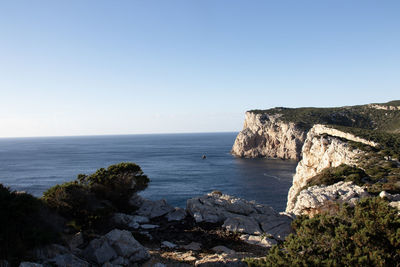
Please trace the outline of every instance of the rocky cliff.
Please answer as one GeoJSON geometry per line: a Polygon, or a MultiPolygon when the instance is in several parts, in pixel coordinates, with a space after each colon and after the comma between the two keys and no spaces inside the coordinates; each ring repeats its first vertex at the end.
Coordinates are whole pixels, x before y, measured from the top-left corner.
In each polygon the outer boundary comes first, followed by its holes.
{"type": "Polygon", "coordinates": [[[377,185],[372,191],[381,190],[386,187],[391,190],[397,191],[400,177],[397,169],[392,167],[382,170],[382,165],[391,166],[396,163],[391,158],[400,157],[400,152],[397,145],[400,141],[400,137],[396,135],[400,130],[400,119],[399,100],[386,103],[334,108],[275,108],[267,110],[254,110],[246,112],[245,121],[243,129],[238,135],[232,149],[232,155],[249,158],[260,157],[291,159],[299,161],[288,196],[286,212],[293,213],[297,215],[307,213],[314,212],[324,206],[321,195],[334,188],[354,194],[350,199],[357,199],[359,195],[354,188],[355,184],[347,183],[311,191],[306,191],[309,181],[324,170],[344,165],[353,166],[368,172],[364,178],[377,185]],[[367,166],[363,146],[375,151],[373,156],[369,155],[374,166],[367,166]],[[384,176],[392,177],[391,185],[382,185],[382,180],[378,180],[384,176]],[[306,190],[304,194],[299,197],[301,190],[306,190]],[[295,203],[298,201],[304,201],[304,203],[295,203]],[[385,158],[386,162],[381,160],[385,158]]]}
{"type": "MultiPolygon", "coordinates": [[[[342,164],[350,165],[356,165],[362,152],[361,150],[352,148],[348,143],[348,141],[358,142],[366,144],[376,145],[376,143],[371,142],[347,133],[318,124],[313,127],[308,133],[302,149],[302,158],[297,167],[293,180],[293,184],[289,191],[286,212],[293,212],[296,204],[296,198],[297,196],[310,179],[326,168],[336,167],[342,164]]],[[[302,211],[296,210],[297,215],[302,211]]]]}
{"type": "Polygon", "coordinates": [[[279,119],[280,115],[257,114],[252,112],[246,112],[243,130],[238,135],[232,149],[232,154],[241,157],[253,158],[258,157],[262,157],[277,158],[299,160],[301,156],[301,150],[308,130],[303,129],[295,123],[289,122],[285,122],[279,119]]]}

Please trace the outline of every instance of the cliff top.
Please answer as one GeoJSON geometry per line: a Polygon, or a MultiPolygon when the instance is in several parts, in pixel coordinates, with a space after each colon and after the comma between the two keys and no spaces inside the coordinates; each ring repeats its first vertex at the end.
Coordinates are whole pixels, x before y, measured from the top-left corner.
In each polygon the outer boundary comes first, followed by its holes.
{"type": "Polygon", "coordinates": [[[310,128],[315,124],[322,124],[334,126],[339,126],[371,130],[377,130],[394,133],[400,133],[400,100],[396,100],[385,103],[338,107],[328,108],[305,107],[297,108],[290,108],[280,107],[264,110],[250,110],[249,112],[257,114],[267,114],[269,115],[282,114],[281,119],[285,121],[297,123],[301,127],[310,128]]]}

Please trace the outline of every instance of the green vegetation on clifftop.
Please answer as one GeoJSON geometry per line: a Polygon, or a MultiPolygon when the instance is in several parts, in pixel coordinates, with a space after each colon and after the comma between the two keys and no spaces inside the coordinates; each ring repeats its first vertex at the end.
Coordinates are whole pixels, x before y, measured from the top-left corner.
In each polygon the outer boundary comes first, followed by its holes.
{"type": "Polygon", "coordinates": [[[247,263],[251,266],[399,266],[400,258],[400,217],[397,210],[389,206],[387,201],[379,198],[371,198],[360,201],[353,209],[347,205],[341,206],[337,215],[319,214],[312,218],[303,216],[296,219],[292,224],[295,232],[289,235],[283,243],[272,247],[265,259],[261,260],[248,259],[247,263]]]}
{"type": "MultiPolygon", "coordinates": [[[[281,114],[281,120],[289,122],[293,122],[305,128],[310,128],[315,124],[320,124],[351,127],[364,129],[375,130],[390,132],[400,132],[400,110],[392,110],[378,109],[374,108],[369,105],[360,105],[358,106],[352,106],[328,108],[316,108],[312,107],[294,108],[288,108],[280,107],[264,110],[250,110],[249,112],[260,114],[266,114],[270,115],[281,114]]],[[[379,105],[385,106],[397,104],[400,101],[393,101],[379,105]]]]}

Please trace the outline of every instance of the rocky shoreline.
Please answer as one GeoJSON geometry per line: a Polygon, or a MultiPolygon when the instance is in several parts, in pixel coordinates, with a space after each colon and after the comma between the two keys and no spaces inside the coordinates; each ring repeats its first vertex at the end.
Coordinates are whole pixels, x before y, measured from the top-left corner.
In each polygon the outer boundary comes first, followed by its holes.
{"type": "Polygon", "coordinates": [[[206,195],[187,200],[187,209],[171,207],[165,200],[154,201],[143,198],[136,194],[131,197],[129,204],[139,208],[131,214],[119,213],[114,213],[109,222],[112,230],[103,235],[88,236],[81,232],[63,235],[64,244],[52,244],[30,252],[37,262],[22,262],[20,266],[123,266],[248,266],[242,260],[246,258],[257,258],[265,256],[271,246],[283,240],[291,231],[290,224],[292,219],[289,215],[277,212],[270,207],[255,202],[237,198],[215,191],[206,195]]]}
{"type": "MultiPolygon", "coordinates": [[[[338,242],[345,238],[350,242],[362,235],[371,236],[376,233],[375,229],[364,229],[365,221],[358,221],[358,215],[351,214],[351,209],[362,210],[375,221],[380,220],[387,213],[391,213],[390,219],[381,221],[383,231],[391,224],[396,232],[399,225],[398,218],[400,207],[400,166],[398,151],[388,146],[327,125],[316,124],[305,127],[298,123],[281,120],[283,115],[246,112],[245,128],[238,135],[232,150],[233,155],[244,157],[268,157],[298,160],[298,164],[288,196],[286,212],[278,212],[269,206],[223,194],[218,191],[189,199],[185,209],[171,206],[165,199],[155,201],[143,198],[137,192],[146,188],[149,180],[137,165],[132,163],[122,163],[99,170],[91,175],[78,175],[77,180],[50,189],[44,196],[46,208],[60,217],[61,241],[29,251],[30,262],[22,262],[19,266],[25,267],[56,266],[149,266],[159,267],[168,266],[246,266],[249,259],[255,262],[265,259],[271,247],[274,257],[287,262],[292,263],[304,255],[304,247],[299,242],[311,247],[317,246],[314,257],[318,257],[321,246],[328,251],[324,243],[314,242],[312,238],[320,234],[315,228],[317,224],[306,220],[315,217],[321,224],[317,227],[336,227],[340,222],[340,216],[334,217],[341,212],[359,224],[360,232],[353,236],[343,235],[338,242]],[[282,246],[293,241],[298,248],[282,253],[282,246]],[[308,237],[303,241],[296,231],[303,226],[308,237]],[[332,217],[336,224],[328,225],[332,217]],[[308,229],[308,223],[315,226],[308,229]],[[79,220],[81,229],[76,224],[79,220]]],[[[382,232],[386,239],[373,240],[380,249],[381,243],[391,242],[391,247],[377,258],[386,257],[391,261],[397,261],[398,257],[393,249],[399,246],[393,243],[393,232],[382,232]]],[[[329,255],[317,260],[321,262],[332,260],[329,255]]],[[[367,264],[376,263],[376,259],[370,258],[367,264]]],[[[0,261],[0,266],[8,266],[6,261],[0,261]]],[[[374,245],[365,237],[363,242],[374,245]]],[[[353,247],[349,245],[349,252],[354,253],[353,247]]],[[[305,255],[303,266],[309,260],[305,255]]],[[[370,225],[369,217],[363,217],[370,225]]],[[[347,227],[347,220],[341,227],[347,227]]]]}

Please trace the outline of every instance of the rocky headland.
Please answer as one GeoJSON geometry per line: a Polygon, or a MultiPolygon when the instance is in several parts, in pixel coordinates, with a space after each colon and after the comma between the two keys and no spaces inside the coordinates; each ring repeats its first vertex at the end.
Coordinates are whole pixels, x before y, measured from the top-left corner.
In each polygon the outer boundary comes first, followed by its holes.
{"type": "Polygon", "coordinates": [[[315,108],[255,110],[247,112],[243,131],[239,133],[231,151],[234,155],[247,158],[264,157],[298,161],[285,212],[278,212],[269,206],[227,195],[216,191],[187,200],[186,208],[173,207],[165,200],[146,200],[137,193],[145,189],[150,181],[137,164],[122,163],[101,169],[90,175],[78,175],[77,180],[50,188],[40,200],[22,192],[13,192],[0,184],[0,200],[2,220],[0,266],[158,266],[307,266],[311,265],[388,266],[400,261],[399,213],[400,205],[400,113],[398,100],[388,103],[349,107],[319,109],[315,108]]]}
{"type": "MultiPolygon", "coordinates": [[[[312,206],[306,199],[326,197],[328,202],[335,201],[336,193],[329,198],[324,192],[324,197],[317,195],[315,190],[312,195],[307,188],[313,185],[330,186],[322,192],[336,189],[329,184],[312,184],[308,183],[324,171],[343,165],[364,170],[364,182],[357,181],[358,185],[364,184],[363,190],[371,189],[375,195],[380,193],[378,187],[389,188],[391,192],[395,193],[400,190],[400,177],[397,166],[399,164],[398,133],[400,129],[400,116],[398,101],[387,102],[389,103],[335,108],[300,108],[296,109],[284,108],[277,108],[266,110],[254,110],[246,112],[243,130],[238,134],[232,149],[232,154],[237,156],[250,158],[261,157],[298,160],[292,186],[289,191],[286,212],[298,215],[307,214],[316,209],[315,202],[312,206]],[[380,180],[376,177],[386,175],[390,176],[390,181],[380,180]],[[375,169],[393,165],[377,174],[375,169]]],[[[338,185],[343,190],[354,193],[353,197],[363,197],[359,190],[354,191],[356,181],[350,181],[344,174],[340,182],[345,180],[350,182],[338,185]]]]}

